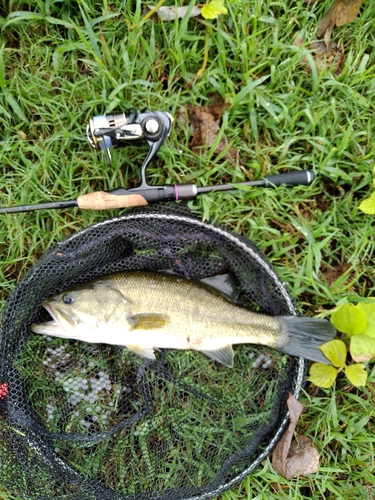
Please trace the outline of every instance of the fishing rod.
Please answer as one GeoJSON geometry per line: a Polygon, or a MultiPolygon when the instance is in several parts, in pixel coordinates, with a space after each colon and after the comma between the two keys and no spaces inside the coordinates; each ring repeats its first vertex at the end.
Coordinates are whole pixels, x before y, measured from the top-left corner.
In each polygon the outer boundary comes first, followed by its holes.
{"type": "Polygon", "coordinates": [[[283,184],[288,186],[307,185],[311,184],[314,178],[314,173],[309,170],[305,171],[299,171],[267,176],[261,180],[250,181],[233,184],[225,184],[200,187],[193,183],[140,187],[127,190],[121,187],[110,191],[102,191],[85,194],[80,196],[74,200],[52,202],[3,208],[0,209],[0,214],[26,212],[47,209],[63,209],[77,207],[84,209],[99,210],[142,206],[154,203],[171,201],[188,200],[194,199],[196,196],[216,191],[225,191],[238,189],[242,186],[275,187],[283,184]]]}
{"type": "Polygon", "coordinates": [[[80,195],[77,199],[28,205],[0,208],[0,214],[26,212],[47,209],[64,209],[76,207],[83,209],[99,210],[142,206],[154,203],[171,201],[190,200],[200,195],[216,191],[238,190],[243,186],[274,187],[281,185],[295,186],[300,185],[310,185],[314,178],[314,174],[311,170],[303,171],[298,171],[268,176],[260,180],[200,187],[193,183],[153,186],[148,185],[146,177],[146,169],[170,133],[173,122],[173,118],[169,113],[144,111],[140,113],[133,109],[125,112],[91,117],[86,132],[90,146],[99,151],[103,151],[108,164],[112,164],[110,149],[124,146],[146,140],[149,146],[149,151],[140,169],[141,184],[137,187],[129,189],[119,188],[113,190],[96,192],[80,195]]]}

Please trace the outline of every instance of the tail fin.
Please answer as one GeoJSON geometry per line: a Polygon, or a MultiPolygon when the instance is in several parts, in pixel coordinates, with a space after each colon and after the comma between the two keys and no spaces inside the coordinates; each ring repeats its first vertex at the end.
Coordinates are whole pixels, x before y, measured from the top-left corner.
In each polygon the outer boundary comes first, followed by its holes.
{"type": "Polygon", "coordinates": [[[278,316],[284,330],[289,335],[289,340],[286,345],[280,346],[280,350],[288,354],[310,360],[327,364],[329,363],[328,359],[324,356],[319,346],[333,339],[336,333],[336,331],[332,323],[324,319],[294,316],[278,316]]]}

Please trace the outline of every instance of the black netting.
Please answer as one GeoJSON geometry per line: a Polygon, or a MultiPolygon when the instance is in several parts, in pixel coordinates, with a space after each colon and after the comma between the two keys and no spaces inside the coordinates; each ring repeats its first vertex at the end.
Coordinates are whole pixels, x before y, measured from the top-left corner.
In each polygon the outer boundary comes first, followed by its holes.
{"type": "Polygon", "coordinates": [[[240,481],[271,451],[287,422],[286,398],[289,391],[297,395],[303,381],[304,361],[267,348],[250,345],[235,346],[235,366],[232,370],[195,351],[164,350],[158,353],[155,361],[144,360],[126,348],[47,337],[30,333],[30,324],[47,320],[42,301],[60,291],[109,273],[127,270],[168,270],[193,280],[225,275],[240,292],[235,301],[269,315],[295,313],[292,301],[269,264],[253,243],[226,230],[202,223],[186,210],[175,205],[135,211],[81,231],[52,247],[26,275],[9,298],[2,320],[0,372],[0,426],[2,437],[0,444],[0,482],[21,499],[181,499],[211,498],[240,481]]]}

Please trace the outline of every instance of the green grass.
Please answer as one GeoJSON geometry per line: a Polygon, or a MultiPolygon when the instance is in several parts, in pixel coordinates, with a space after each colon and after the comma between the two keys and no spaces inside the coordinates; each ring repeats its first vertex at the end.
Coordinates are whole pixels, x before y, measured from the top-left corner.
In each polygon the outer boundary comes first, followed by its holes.
{"type": "MultiPolygon", "coordinates": [[[[365,1],[357,20],[333,32],[334,41],[344,43],[346,58],[342,73],[335,77],[331,68],[317,73],[306,46],[313,41],[316,25],[333,1],[314,2],[309,8],[303,1],[240,0],[226,3],[229,13],[216,21],[185,20],[161,24],[148,21],[132,31],[131,27],[140,21],[145,2],[45,1],[0,3],[4,17],[0,19],[0,207],[76,198],[81,193],[134,184],[147,148],[113,150],[113,167],[107,166],[102,156],[91,150],[84,138],[89,116],[132,107],[166,111],[176,116],[179,107],[206,104],[211,94],[218,93],[228,103],[220,130],[239,153],[240,161],[233,163],[210,150],[201,155],[189,151],[190,128],[177,121],[156,162],[148,169],[148,180],[154,184],[195,181],[200,185],[249,180],[286,170],[313,169],[317,177],[312,186],[292,189],[281,187],[276,190],[252,189],[247,191],[210,194],[189,202],[190,208],[211,222],[217,222],[255,241],[273,265],[306,315],[325,314],[340,301],[374,296],[373,218],[358,211],[359,202],[372,192],[372,169],[375,163],[375,25],[372,1],[365,1]],[[194,78],[203,61],[206,26],[210,28],[209,62],[202,78],[194,78]],[[298,34],[306,40],[305,48],[296,48],[292,42],[298,34]]],[[[275,474],[267,460],[237,488],[222,495],[223,500],[252,499],[369,499],[374,497],[374,435],[375,369],[370,363],[368,387],[355,390],[340,377],[333,391],[317,390],[308,384],[301,400],[307,406],[297,430],[311,437],[321,453],[320,472],[288,481],[275,474]]],[[[114,215],[115,211],[100,213],[75,209],[1,216],[0,235],[1,264],[0,276],[2,304],[19,280],[51,244],[84,227],[114,215]]],[[[0,492],[0,499],[12,498],[5,492],[0,492]]]]}

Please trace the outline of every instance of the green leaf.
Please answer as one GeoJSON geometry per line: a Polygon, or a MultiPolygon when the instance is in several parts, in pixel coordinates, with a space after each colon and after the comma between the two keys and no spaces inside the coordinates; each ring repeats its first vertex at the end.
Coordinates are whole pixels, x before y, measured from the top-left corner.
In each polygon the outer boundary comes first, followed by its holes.
{"type": "Polygon", "coordinates": [[[22,109],[15,98],[9,90],[5,87],[4,86],[3,91],[5,99],[12,108],[15,115],[17,115],[20,120],[24,122],[28,122],[28,120],[24,113],[22,109]]]}
{"type": "Polygon", "coordinates": [[[6,19],[6,23],[4,24],[3,29],[7,27],[12,24],[28,21],[44,21],[48,23],[56,25],[60,25],[66,28],[73,28],[72,24],[66,21],[48,16],[43,15],[45,14],[23,11],[16,11],[9,14],[6,19]]]}
{"type": "Polygon", "coordinates": [[[222,0],[212,0],[212,1],[205,5],[201,8],[201,12],[202,16],[206,19],[215,19],[221,14],[227,14],[227,10],[224,6],[222,0]]]}
{"type": "Polygon", "coordinates": [[[340,340],[336,339],[319,346],[325,356],[327,357],[336,368],[343,368],[345,365],[347,354],[345,343],[340,340]]]}
{"type": "Polygon", "coordinates": [[[348,379],[351,383],[353,386],[357,387],[361,386],[365,386],[367,379],[367,373],[363,364],[354,364],[345,368],[345,373],[348,379]]]}
{"type": "Polygon", "coordinates": [[[321,363],[312,363],[309,374],[311,376],[307,379],[316,385],[316,386],[324,388],[330,388],[333,384],[337,376],[338,370],[332,366],[321,363]]]}
{"type": "Polygon", "coordinates": [[[352,336],[350,344],[350,352],[353,359],[358,362],[364,361],[368,361],[374,357],[375,357],[375,338],[362,334],[352,336]]]}
{"type": "Polygon", "coordinates": [[[375,337],[375,302],[373,303],[366,303],[362,302],[358,304],[358,308],[362,310],[365,314],[366,318],[366,326],[363,332],[362,333],[371,337],[375,337]]]}
{"type": "Polygon", "coordinates": [[[349,303],[345,303],[337,310],[333,313],[331,317],[331,321],[337,329],[341,332],[352,335],[356,335],[363,332],[366,327],[366,316],[364,312],[356,306],[349,303]]]}
{"type": "MultiPolygon", "coordinates": [[[[85,26],[85,30],[90,41],[91,48],[98,58],[99,59],[101,59],[101,53],[98,45],[97,38],[97,37],[93,29],[82,8],[80,6],[81,13],[85,26]]],[[[82,38],[81,33],[81,29],[77,27],[77,31],[79,36],[82,38]]]]}
{"type": "Polygon", "coordinates": [[[366,199],[361,202],[358,208],[364,213],[374,215],[375,213],[375,191],[370,197],[366,199]]]}
{"type": "MultiPolygon", "coordinates": [[[[258,87],[259,86],[270,77],[269,73],[255,80],[250,80],[241,90],[235,97],[232,102],[232,106],[235,106],[240,103],[243,102],[244,98],[249,94],[253,92],[254,88],[258,87]]],[[[255,126],[256,121],[253,125],[253,129],[255,126]]]]}
{"type": "Polygon", "coordinates": [[[4,43],[0,50],[0,89],[4,88],[6,83],[6,72],[4,64],[4,53],[5,45],[4,43]]]}

